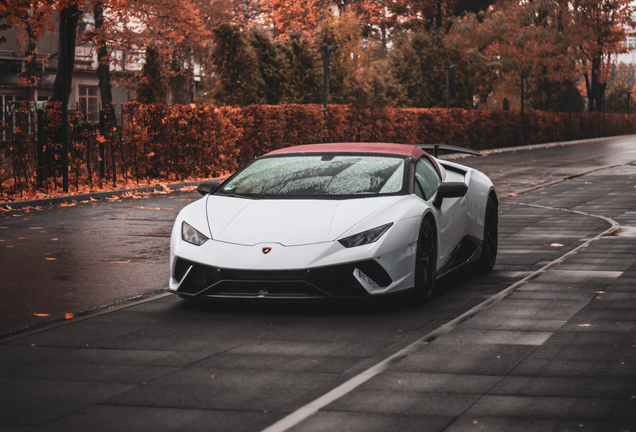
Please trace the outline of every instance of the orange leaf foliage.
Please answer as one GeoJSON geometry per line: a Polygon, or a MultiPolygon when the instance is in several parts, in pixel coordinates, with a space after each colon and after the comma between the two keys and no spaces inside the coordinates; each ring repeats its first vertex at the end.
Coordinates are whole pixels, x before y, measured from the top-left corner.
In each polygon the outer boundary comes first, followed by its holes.
{"type": "MultiPolygon", "coordinates": [[[[104,143],[107,178],[100,178],[95,141],[95,135],[85,137],[74,145],[69,176],[72,193],[132,188],[149,185],[162,185],[162,190],[153,193],[171,193],[166,183],[224,177],[258,156],[278,148],[304,144],[322,142],[325,136],[323,107],[316,105],[255,105],[244,107],[217,107],[210,105],[166,105],[129,103],[124,109],[124,127],[120,135],[108,137],[104,143]]],[[[480,150],[567,140],[570,134],[570,114],[528,110],[522,119],[520,111],[450,109],[450,137],[446,109],[401,109],[386,107],[374,109],[343,105],[329,105],[328,141],[335,142],[441,143],[449,140],[453,144],[480,150]]],[[[36,189],[37,160],[34,147],[23,153],[7,152],[7,157],[0,161],[0,199],[19,200],[28,197],[20,187],[35,191],[34,198],[62,195],[61,184],[51,181],[47,183],[48,190],[36,189]],[[14,158],[23,157],[31,176],[19,183],[14,180],[26,171],[13,172],[14,158]]],[[[572,139],[579,139],[626,134],[628,126],[628,115],[606,113],[604,120],[601,113],[574,113],[572,117],[572,139]]],[[[123,193],[108,200],[115,201],[128,197],[141,198],[144,194],[123,193]]],[[[21,145],[38,142],[30,138],[21,145]]],[[[77,201],[59,206],[77,206],[77,201]]],[[[0,207],[4,211],[13,211],[5,205],[0,207]]]]}

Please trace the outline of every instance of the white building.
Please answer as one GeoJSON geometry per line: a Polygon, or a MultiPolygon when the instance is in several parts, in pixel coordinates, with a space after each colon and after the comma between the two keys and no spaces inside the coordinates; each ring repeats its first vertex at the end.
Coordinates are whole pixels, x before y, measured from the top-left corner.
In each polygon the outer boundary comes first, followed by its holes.
{"type": "MultiPolygon", "coordinates": [[[[26,70],[27,56],[24,30],[14,26],[10,30],[0,31],[0,36],[6,38],[6,43],[0,44],[0,106],[10,105],[13,101],[27,100],[27,88],[21,84],[21,73],[26,70]]],[[[77,109],[88,117],[89,121],[96,121],[101,104],[101,97],[98,86],[97,65],[97,56],[93,45],[77,45],[75,55],[75,65],[68,105],[69,109],[77,109]]],[[[52,91],[57,69],[57,57],[59,49],[59,34],[49,31],[36,42],[37,52],[36,63],[37,77],[34,101],[47,101],[52,91]]],[[[127,76],[129,84],[112,87],[113,102],[117,104],[128,102],[134,99],[134,84],[131,79],[142,66],[138,63],[116,62],[124,56],[121,52],[114,52],[113,56],[114,60],[110,67],[113,80],[127,76]]],[[[80,21],[87,26],[94,25],[92,14],[84,14],[80,21]]]]}

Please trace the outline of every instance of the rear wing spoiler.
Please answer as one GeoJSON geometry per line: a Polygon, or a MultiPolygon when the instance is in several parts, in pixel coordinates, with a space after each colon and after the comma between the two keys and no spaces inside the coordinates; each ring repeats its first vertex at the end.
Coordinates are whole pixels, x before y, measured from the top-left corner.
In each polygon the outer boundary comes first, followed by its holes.
{"type": "Polygon", "coordinates": [[[425,151],[433,151],[433,156],[437,159],[439,151],[456,153],[461,153],[473,155],[477,156],[481,156],[483,154],[479,151],[457,146],[448,145],[440,144],[416,144],[414,145],[425,151]]]}

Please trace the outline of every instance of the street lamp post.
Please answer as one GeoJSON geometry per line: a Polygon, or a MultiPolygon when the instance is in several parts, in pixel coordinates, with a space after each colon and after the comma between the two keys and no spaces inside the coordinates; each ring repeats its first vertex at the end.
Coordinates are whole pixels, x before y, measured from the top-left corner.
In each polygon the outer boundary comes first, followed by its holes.
{"type": "Polygon", "coordinates": [[[523,73],[521,75],[521,134],[522,144],[525,144],[524,131],[524,79],[525,77],[523,73]]]}
{"type": "Polygon", "coordinates": [[[602,98],[601,102],[602,106],[602,137],[606,136],[605,135],[605,92],[606,88],[603,88],[602,98]]]}
{"type": "Polygon", "coordinates": [[[62,176],[63,190],[66,194],[69,190],[69,185],[68,172],[69,168],[68,151],[68,111],[67,107],[68,103],[67,84],[67,67],[68,63],[67,58],[68,54],[67,43],[68,32],[66,14],[62,12],[61,17],[61,31],[63,32],[62,39],[65,47],[60,47],[60,55],[58,59],[64,72],[61,87],[62,98],[61,99],[61,117],[62,125],[61,123],[62,165],[62,176]]]}
{"type": "Polygon", "coordinates": [[[340,45],[334,45],[326,46],[326,44],[323,48],[323,92],[324,114],[324,125],[325,129],[324,142],[328,142],[328,60],[329,52],[337,48],[340,45]]]}
{"type": "Polygon", "coordinates": [[[568,92],[568,97],[569,119],[569,139],[573,141],[573,131],[572,118],[573,106],[572,104],[573,82],[569,81],[568,92]]]}
{"type": "Polygon", "coordinates": [[[449,93],[450,83],[450,70],[458,65],[453,64],[451,65],[446,65],[446,94],[447,116],[447,127],[448,131],[447,140],[447,144],[450,144],[451,129],[450,128],[450,97],[449,93]]]}

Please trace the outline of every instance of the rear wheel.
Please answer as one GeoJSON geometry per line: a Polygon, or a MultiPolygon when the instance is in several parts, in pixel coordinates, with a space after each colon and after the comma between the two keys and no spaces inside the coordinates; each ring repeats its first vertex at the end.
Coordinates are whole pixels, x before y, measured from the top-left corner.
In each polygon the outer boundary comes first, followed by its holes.
{"type": "Polygon", "coordinates": [[[484,223],[484,239],[482,245],[482,253],[477,263],[477,267],[479,271],[485,273],[490,271],[494,268],[496,261],[498,246],[498,214],[497,207],[493,199],[489,197],[486,204],[486,211],[484,223]]]}
{"type": "Polygon", "coordinates": [[[418,301],[425,301],[431,298],[434,292],[436,273],[437,245],[434,227],[430,220],[425,218],[421,224],[417,246],[415,270],[415,286],[414,293],[418,301]]]}

